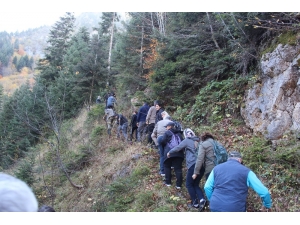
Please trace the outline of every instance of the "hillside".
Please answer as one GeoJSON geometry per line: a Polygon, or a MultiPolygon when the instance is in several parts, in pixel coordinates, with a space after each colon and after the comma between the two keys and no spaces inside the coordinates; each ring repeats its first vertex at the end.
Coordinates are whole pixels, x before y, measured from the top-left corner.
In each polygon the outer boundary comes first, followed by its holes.
{"type": "MultiPolygon", "coordinates": [[[[158,173],[159,164],[157,150],[138,143],[128,144],[116,138],[116,124],[112,138],[107,137],[106,124],[103,120],[104,104],[94,105],[97,95],[104,99],[109,92],[117,95],[117,113],[121,113],[129,119],[133,111],[139,109],[143,102],[151,103],[158,99],[173,119],[181,122],[184,127],[190,127],[199,136],[208,131],[229,150],[238,150],[243,154],[243,163],[256,173],[271,193],[273,202],[272,212],[299,212],[300,153],[299,149],[300,103],[300,37],[298,24],[300,20],[298,13],[274,12],[211,13],[197,12],[128,12],[128,20],[122,22],[123,29],[119,28],[118,15],[114,12],[103,12],[97,29],[91,35],[88,27],[82,27],[74,33],[76,19],[72,13],[66,13],[51,29],[47,41],[47,54],[37,62],[34,78],[19,87],[8,97],[0,85],[0,170],[14,175],[28,183],[33,189],[40,203],[53,206],[59,212],[188,212],[193,210],[188,207],[189,200],[186,188],[177,191],[174,186],[166,187],[158,173]]],[[[257,212],[261,210],[261,198],[250,189],[246,211],[257,212]]],[[[6,33],[2,38],[9,48],[5,48],[10,55],[16,53],[6,33]]],[[[8,57],[1,54],[1,59],[8,63],[8,57]]],[[[31,74],[27,69],[24,74],[31,74]]],[[[205,212],[209,211],[208,204],[205,212]]]]}
{"type": "MultiPolygon", "coordinates": [[[[24,159],[12,170],[6,171],[9,173],[26,174],[27,178],[31,177],[34,181],[32,185],[40,203],[54,206],[57,211],[66,212],[194,212],[197,211],[188,207],[189,199],[185,186],[179,191],[173,187],[164,187],[162,178],[159,174],[159,157],[156,149],[152,149],[143,144],[128,144],[116,138],[116,125],[111,138],[107,136],[104,122],[102,118],[104,110],[104,105],[94,105],[90,111],[83,109],[77,119],[66,122],[60,139],[64,146],[60,149],[61,158],[73,183],[77,185],[82,185],[82,188],[75,188],[66,178],[61,169],[53,167],[55,152],[49,143],[55,144],[55,139],[50,138],[47,142],[39,144],[34,151],[39,154],[24,159]],[[33,169],[26,172],[26,166],[31,165],[33,169]]],[[[272,195],[273,203],[272,211],[279,212],[292,212],[299,211],[298,187],[299,173],[282,161],[288,156],[282,150],[287,147],[299,149],[300,142],[291,136],[282,141],[282,148],[278,148],[275,153],[271,146],[261,137],[252,134],[244,125],[242,121],[238,123],[230,117],[211,127],[202,126],[198,127],[190,126],[193,130],[197,130],[198,135],[204,131],[209,131],[216,135],[217,139],[225,145],[228,150],[239,149],[244,156],[244,163],[255,171],[264,184],[268,187],[272,195]]],[[[249,190],[247,212],[258,212],[261,208],[261,202],[255,191],[249,190]]],[[[209,212],[209,206],[205,206],[205,212],[209,212]]],[[[200,184],[203,189],[204,180],[200,184]]]]}

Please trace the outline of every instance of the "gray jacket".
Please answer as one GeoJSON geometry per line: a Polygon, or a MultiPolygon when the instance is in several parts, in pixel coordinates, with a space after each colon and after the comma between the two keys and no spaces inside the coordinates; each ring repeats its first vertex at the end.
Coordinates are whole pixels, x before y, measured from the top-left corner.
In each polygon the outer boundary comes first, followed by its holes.
{"type": "Polygon", "coordinates": [[[148,124],[155,123],[156,115],[156,110],[155,106],[151,106],[147,114],[146,121],[148,124]]]}
{"type": "Polygon", "coordinates": [[[200,141],[199,137],[195,136],[192,137],[188,137],[183,140],[180,144],[173,148],[168,152],[171,154],[182,150],[184,151],[185,149],[186,157],[186,165],[188,169],[193,165],[196,163],[196,158],[197,160],[195,153],[195,141],[197,146],[199,141],[200,141]]]}
{"type": "Polygon", "coordinates": [[[210,173],[214,167],[214,162],[210,161],[212,160],[207,159],[207,157],[214,160],[215,158],[213,148],[213,139],[209,138],[208,139],[204,141],[199,143],[198,151],[198,155],[195,166],[194,173],[195,174],[199,175],[200,173],[201,166],[204,165],[205,169],[205,174],[210,173]]]}
{"type": "Polygon", "coordinates": [[[163,126],[165,126],[172,120],[166,119],[164,119],[159,121],[158,120],[157,124],[156,124],[154,129],[153,132],[156,136],[157,137],[163,135],[165,135],[163,134],[167,131],[166,127],[163,126]]]}

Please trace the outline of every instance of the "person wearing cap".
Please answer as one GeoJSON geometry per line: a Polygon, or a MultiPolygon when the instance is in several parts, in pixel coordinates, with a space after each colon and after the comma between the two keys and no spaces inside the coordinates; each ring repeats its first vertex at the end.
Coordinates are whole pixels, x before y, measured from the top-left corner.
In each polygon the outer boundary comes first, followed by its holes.
{"type": "Polygon", "coordinates": [[[152,132],[151,136],[156,146],[158,146],[159,153],[160,157],[160,170],[159,172],[161,176],[165,176],[164,169],[164,148],[161,142],[164,134],[167,130],[165,126],[170,122],[171,122],[171,118],[167,112],[165,111],[164,110],[161,114],[163,120],[158,121],[154,128],[153,132],[152,132]]]}
{"type": "Polygon", "coordinates": [[[182,174],[182,163],[184,159],[184,153],[183,151],[175,152],[169,156],[171,157],[169,158],[167,157],[167,153],[171,150],[168,144],[172,138],[173,134],[179,136],[179,137],[181,141],[183,140],[182,136],[183,135],[174,128],[175,124],[172,120],[165,125],[165,126],[167,130],[162,137],[161,142],[162,145],[164,149],[164,163],[165,181],[165,185],[169,187],[170,185],[171,187],[171,180],[172,176],[171,171],[171,167],[174,167],[174,170],[176,178],[176,188],[179,189],[181,188],[183,179],[182,174]]]}
{"type": "Polygon", "coordinates": [[[0,172],[0,212],[37,212],[38,210],[38,202],[35,195],[30,187],[23,181],[15,177],[5,173],[0,172]]]}
{"type": "MultiPolygon", "coordinates": [[[[185,149],[186,161],[186,166],[188,170],[186,174],[186,187],[190,196],[191,200],[191,206],[195,208],[199,208],[199,212],[200,210],[201,212],[205,205],[206,201],[204,198],[204,194],[199,186],[200,181],[202,176],[197,176],[197,178],[193,180],[192,175],[193,175],[197,157],[196,156],[196,152],[198,144],[200,140],[201,139],[197,136],[195,134],[190,128],[186,128],[183,132],[185,139],[177,146],[173,148],[167,153],[167,157],[169,158],[173,154],[180,151],[184,151],[185,149]]],[[[203,174],[204,170],[201,170],[202,174],[203,174]]]]}
{"type": "Polygon", "coordinates": [[[246,207],[248,192],[249,187],[253,189],[261,198],[265,208],[270,209],[272,205],[271,195],[268,190],[257,177],[256,174],[247,167],[242,164],[242,158],[241,154],[237,151],[231,151],[228,155],[228,161],[214,167],[209,176],[205,184],[204,189],[207,197],[210,202],[210,210],[214,212],[246,212],[247,208],[246,207]]]}

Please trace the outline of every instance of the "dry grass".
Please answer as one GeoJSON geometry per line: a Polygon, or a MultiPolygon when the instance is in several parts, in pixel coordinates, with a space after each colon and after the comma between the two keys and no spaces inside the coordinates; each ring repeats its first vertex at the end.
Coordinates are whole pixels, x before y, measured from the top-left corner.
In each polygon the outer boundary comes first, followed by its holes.
{"type": "MultiPolygon", "coordinates": [[[[69,173],[74,184],[83,185],[80,189],[74,188],[58,168],[54,169],[53,187],[55,194],[54,208],[58,211],[65,212],[89,212],[106,210],[119,211],[136,211],[151,212],[156,211],[197,212],[187,207],[189,200],[189,195],[183,184],[182,191],[177,191],[174,186],[170,187],[164,187],[162,177],[158,174],[159,166],[159,157],[156,150],[135,143],[131,145],[116,138],[116,129],[110,139],[106,133],[95,137],[91,136],[92,131],[97,127],[105,125],[101,115],[90,123],[86,123],[89,112],[84,108],[76,120],[68,122],[64,127],[64,135],[66,142],[63,153],[68,156],[63,159],[65,163],[70,162],[74,164],[72,154],[79,154],[82,150],[90,149],[91,153],[88,159],[88,163],[69,173]],[[150,171],[143,175],[145,168],[150,171]],[[121,204],[124,208],[117,208],[121,204]]],[[[299,199],[295,189],[289,188],[290,192],[285,192],[281,189],[284,184],[279,175],[269,175],[270,171],[274,171],[277,167],[261,167],[258,171],[258,175],[271,191],[273,200],[273,211],[283,212],[288,211],[299,211],[299,199]],[[283,199],[289,199],[288,203],[283,199]]],[[[216,127],[210,127],[210,129],[219,131],[216,138],[225,144],[227,149],[242,149],[247,155],[247,160],[256,160],[256,155],[252,156],[246,149],[263,146],[264,142],[252,142],[252,135],[242,124],[238,127],[225,120],[216,127]]],[[[33,186],[41,204],[53,205],[44,186],[39,161],[37,156],[36,177],[39,181],[33,186]]],[[[49,148],[47,144],[41,143],[37,148],[40,153],[45,171],[46,183],[51,187],[51,167],[46,163],[49,158],[49,148]]],[[[261,204],[259,197],[256,193],[250,190],[249,195],[248,211],[259,211],[261,204]]],[[[205,181],[203,180],[199,186],[203,187],[205,181]]],[[[184,183],[186,170],[183,170],[184,183]]],[[[209,128],[202,127],[203,131],[209,128]]],[[[203,210],[208,212],[210,208],[203,210]]]]}

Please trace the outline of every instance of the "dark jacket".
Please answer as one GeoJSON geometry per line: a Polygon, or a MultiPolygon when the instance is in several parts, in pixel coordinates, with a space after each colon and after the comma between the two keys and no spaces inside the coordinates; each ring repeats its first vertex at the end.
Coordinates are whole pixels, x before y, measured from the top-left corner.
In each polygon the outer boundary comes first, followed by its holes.
{"type": "Polygon", "coordinates": [[[132,128],[138,127],[137,126],[137,115],[135,114],[133,114],[131,118],[130,125],[132,128]]]}
{"type": "MultiPolygon", "coordinates": [[[[167,154],[170,150],[170,148],[168,144],[167,143],[171,140],[173,133],[178,135],[179,136],[181,141],[183,140],[182,134],[174,129],[172,127],[171,129],[166,131],[163,136],[161,142],[162,145],[164,149],[164,162],[167,158],[168,160],[167,154]]],[[[172,157],[180,157],[184,158],[184,152],[182,151],[178,151],[180,152],[175,152],[170,155],[170,159],[172,157]]]]}
{"type": "Polygon", "coordinates": [[[148,104],[145,104],[141,107],[140,108],[138,112],[137,119],[137,123],[141,122],[145,122],[146,121],[146,117],[150,108],[148,104]]]}
{"type": "Polygon", "coordinates": [[[121,114],[119,114],[119,125],[121,125],[121,126],[126,123],[128,123],[128,120],[121,114]]]}
{"type": "Polygon", "coordinates": [[[156,111],[155,124],[159,121],[164,119],[163,118],[161,114],[164,110],[165,109],[161,108],[160,109],[156,111]]]}

